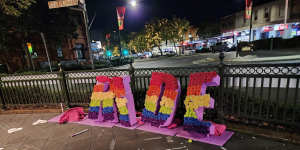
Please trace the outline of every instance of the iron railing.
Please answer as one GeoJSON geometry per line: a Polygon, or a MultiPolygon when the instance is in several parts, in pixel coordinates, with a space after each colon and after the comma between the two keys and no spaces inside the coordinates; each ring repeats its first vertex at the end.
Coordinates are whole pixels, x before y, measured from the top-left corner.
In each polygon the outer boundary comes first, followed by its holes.
{"type": "MultiPolygon", "coordinates": [[[[190,74],[194,72],[204,72],[215,71],[221,76],[221,83],[219,87],[209,87],[207,91],[216,99],[215,109],[206,110],[206,118],[212,120],[216,118],[220,119],[242,119],[259,121],[286,125],[296,127],[300,125],[300,91],[299,87],[300,73],[300,64],[259,64],[229,65],[225,64],[221,61],[220,65],[208,65],[196,67],[164,68],[142,68],[136,69],[132,67],[125,69],[111,69],[91,71],[63,71],[52,73],[39,73],[27,75],[2,75],[0,79],[0,91],[1,105],[4,109],[8,107],[18,108],[24,105],[57,105],[64,102],[67,106],[74,105],[88,105],[93,87],[96,82],[95,77],[100,75],[113,76],[122,76],[126,75],[131,76],[131,87],[133,92],[137,111],[141,111],[143,107],[146,91],[149,85],[152,72],[166,72],[174,75],[180,81],[181,87],[181,96],[177,115],[182,117],[185,111],[183,101],[185,97],[190,74]]],[[[221,54],[221,60],[224,60],[221,54]]]]}

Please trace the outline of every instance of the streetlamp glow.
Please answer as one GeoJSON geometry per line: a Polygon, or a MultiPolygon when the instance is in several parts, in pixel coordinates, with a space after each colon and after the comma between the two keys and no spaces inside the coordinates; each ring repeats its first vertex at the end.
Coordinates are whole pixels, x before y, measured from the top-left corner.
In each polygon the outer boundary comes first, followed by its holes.
{"type": "Polygon", "coordinates": [[[132,7],[136,7],[137,3],[136,0],[131,0],[130,4],[132,7]]]}

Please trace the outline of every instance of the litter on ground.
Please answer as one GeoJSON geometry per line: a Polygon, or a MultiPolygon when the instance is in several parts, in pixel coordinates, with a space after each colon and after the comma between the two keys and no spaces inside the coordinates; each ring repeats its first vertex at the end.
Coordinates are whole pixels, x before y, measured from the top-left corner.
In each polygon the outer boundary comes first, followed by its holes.
{"type": "Polygon", "coordinates": [[[24,128],[11,128],[13,129],[9,129],[8,132],[9,134],[22,130],[24,128]]]}
{"type": "Polygon", "coordinates": [[[49,122],[46,120],[39,120],[41,119],[38,120],[35,122],[31,124],[34,125],[43,124],[49,122]]]}
{"type": "Polygon", "coordinates": [[[86,130],[83,130],[79,132],[72,135],[72,137],[74,137],[87,131],[88,131],[88,129],[84,129],[86,130]]]}
{"type": "Polygon", "coordinates": [[[162,137],[153,137],[155,138],[150,138],[144,139],[144,141],[148,141],[155,140],[162,139],[162,137]]]}

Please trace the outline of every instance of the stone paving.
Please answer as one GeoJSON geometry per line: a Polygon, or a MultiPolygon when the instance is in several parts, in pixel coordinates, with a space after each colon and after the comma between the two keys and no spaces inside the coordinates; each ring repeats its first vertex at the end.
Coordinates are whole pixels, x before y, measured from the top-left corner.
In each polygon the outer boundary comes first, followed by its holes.
{"type": "Polygon", "coordinates": [[[191,144],[185,139],[176,137],[172,137],[136,130],[129,130],[117,127],[109,128],[94,127],[70,123],[68,124],[60,125],[56,123],[49,123],[33,126],[32,123],[39,119],[43,119],[47,120],[57,115],[57,113],[45,113],[41,114],[20,114],[0,115],[0,149],[7,150],[242,150],[300,150],[300,145],[296,145],[289,143],[278,142],[274,140],[237,133],[236,132],[229,142],[222,147],[207,144],[193,141],[191,144]],[[23,127],[23,130],[14,133],[8,134],[7,130],[13,128],[18,128],[23,127]],[[72,138],[71,135],[88,128],[88,131],[72,138]]]}

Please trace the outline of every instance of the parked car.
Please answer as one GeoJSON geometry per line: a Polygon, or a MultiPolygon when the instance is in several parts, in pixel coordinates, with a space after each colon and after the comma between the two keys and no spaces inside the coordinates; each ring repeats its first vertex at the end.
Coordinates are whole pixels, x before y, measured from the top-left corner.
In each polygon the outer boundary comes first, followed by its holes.
{"type": "Polygon", "coordinates": [[[228,52],[229,50],[227,43],[223,42],[221,42],[217,43],[215,44],[217,45],[211,46],[211,49],[213,53],[218,52],[228,52]]]}
{"type": "Polygon", "coordinates": [[[254,44],[252,43],[246,42],[242,42],[238,44],[238,50],[244,52],[253,52],[255,48],[254,49],[254,44]]]}
{"type": "Polygon", "coordinates": [[[147,58],[151,58],[152,57],[152,53],[150,52],[144,52],[144,57],[147,58]]]}
{"type": "Polygon", "coordinates": [[[203,53],[210,52],[210,49],[208,48],[202,48],[200,49],[196,49],[196,53],[203,53]]]}
{"type": "Polygon", "coordinates": [[[138,54],[132,54],[132,56],[134,59],[138,58],[138,54]]]}
{"type": "Polygon", "coordinates": [[[196,53],[196,50],[192,49],[187,49],[183,51],[183,54],[186,55],[192,55],[196,53]]]}
{"type": "Polygon", "coordinates": [[[142,53],[137,53],[137,58],[143,59],[144,58],[144,54],[142,53]]]}
{"type": "Polygon", "coordinates": [[[165,54],[168,56],[176,56],[177,54],[177,53],[173,51],[169,51],[165,54]]]}

